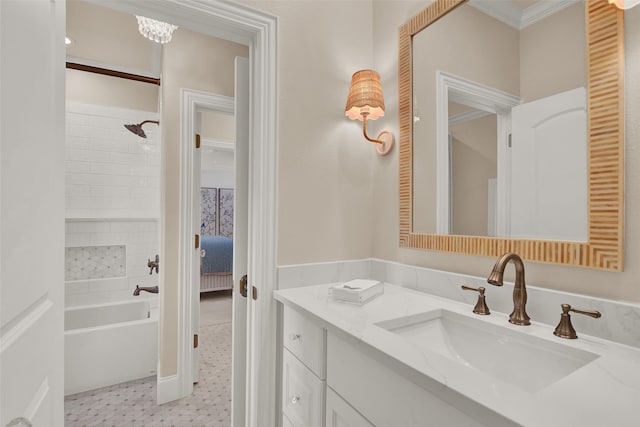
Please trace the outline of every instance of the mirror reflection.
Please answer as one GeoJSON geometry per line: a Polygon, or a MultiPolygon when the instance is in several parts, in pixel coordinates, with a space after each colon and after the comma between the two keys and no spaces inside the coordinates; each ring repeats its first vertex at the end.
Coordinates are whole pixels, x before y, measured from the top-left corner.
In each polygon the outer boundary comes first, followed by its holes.
{"type": "Polygon", "coordinates": [[[585,4],[580,1],[472,0],[454,10],[413,37],[413,233],[491,236],[580,241],[587,241],[587,189],[585,4]]]}

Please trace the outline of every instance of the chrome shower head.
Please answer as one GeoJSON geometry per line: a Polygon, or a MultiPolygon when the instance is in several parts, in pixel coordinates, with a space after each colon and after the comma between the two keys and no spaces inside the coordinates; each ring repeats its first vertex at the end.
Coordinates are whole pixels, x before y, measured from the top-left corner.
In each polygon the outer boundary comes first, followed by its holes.
{"type": "Polygon", "coordinates": [[[159,121],[147,120],[144,121],[138,124],[125,124],[124,127],[131,132],[142,138],[146,138],[146,135],[142,128],[142,125],[146,123],[154,123],[159,125],[159,121]]]}

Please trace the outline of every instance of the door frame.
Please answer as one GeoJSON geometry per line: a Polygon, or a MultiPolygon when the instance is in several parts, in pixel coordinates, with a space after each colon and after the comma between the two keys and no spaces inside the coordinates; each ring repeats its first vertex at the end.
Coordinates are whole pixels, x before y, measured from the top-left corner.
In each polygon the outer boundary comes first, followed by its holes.
{"type": "MultiPolygon", "coordinates": [[[[195,281],[199,279],[194,274],[194,263],[200,263],[200,250],[193,250],[193,230],[200,230],[200,224],[194,224],[194,197],[199,197],[200,192],[194,182],[195,175],[201,173],[194,166],[196,123],[196,115],[199,110],[206,110],[234,114],[234,98],[202,91],[183,88],[180,91],[181,108],[180,181],[179,230],[180,234],[179,243],[180,247],[178,272],[180,301],[178,309],[179,313],[178,336],[177,391],[180,396],[189,395],[193,390],[193,336],[195,328],[193,316],[195,293],[195,281]]],[[[232,378],[234,382],[238,379],[232,378]]]]}
{"type": "MultiPolygon", "coordinates": [[[[512,108],[522,103],[522,98],[497,89],[483,85],[444,71],[436,71],[436,157],[437,161],[436,176],[436,193],[437,207],[436,226],[438,234],[450,234],[450,195],[451,179],[450,170],[449,117],[449,100],[472,107],[481,111],[497,115],[497,206],[508,206],[502,202],[507,198],[509,193],[508,180],[500,178],[509,176],[508,145],[512,108]]],[[[505,229],[508,225],[508,213],[503,209],[496,209],[497,235],[504,235],[505,229]]]]}
{"type": "MultiPolygon", "coordinates": [[[[247,392],[247,425],[253,427],[275,425],[276,409],[276,379],[274,374],[276,363],[276,339],[264,340],[264,331],[275,334],[277,317],[272,292],[276,288],[277,270],[277,161],[278,125],[278,17],[239,3],[222,0],[158,0],[142,2],[138,0],[88,0],[103,6],[168,22],[198,32],[249,46],[250,90],[250,109],[249,134],[250,155],[249,172],[249,226],[250,284],[258,289],[260,297],[256,301],[248,300],[251,305],[250,316],[257,316],[261,322],[248,322],[248,334],[251,345],[247,366],[247,377],[252,379],[247,392]]],[[[184,284],[178,289],[179,307],[177,331],[179,342],[184,342],[184,335],[191,313],[181,309],[190,292],[184,284]]],[[[172,376],[157,384],[176,398],[182,397],[172,393],[179,392],[184,379],[172,376]]],[[[179,361],[177,370],[184,372],[184,363],[179,361]]]]}

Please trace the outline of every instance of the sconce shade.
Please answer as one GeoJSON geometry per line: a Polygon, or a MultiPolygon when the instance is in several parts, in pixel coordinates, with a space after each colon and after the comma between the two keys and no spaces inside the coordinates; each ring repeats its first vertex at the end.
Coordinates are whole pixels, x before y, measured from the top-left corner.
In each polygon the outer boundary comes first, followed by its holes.
{"type": "Polygon", "coordinates": [[[353,74],[350,88],[345,111],[345,115],[352,120],[358,119],[362,121],[364,115],[369,120],[374,120],[384,115],[384,100],[381,86],[380,75],[376,72],[372,70],[361,70],[353,74]]]}
{"type": "Polygon", "coordinates": [[[613,4],[620,9],[629,9],[639,4],[640,4],[640,0],[608,0],[609,4],[613,4]]]}

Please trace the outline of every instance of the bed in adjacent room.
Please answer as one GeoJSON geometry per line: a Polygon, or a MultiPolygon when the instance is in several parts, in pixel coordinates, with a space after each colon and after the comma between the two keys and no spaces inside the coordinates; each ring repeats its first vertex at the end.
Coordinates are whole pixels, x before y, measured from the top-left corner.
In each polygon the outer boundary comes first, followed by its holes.
{"type": "Polygon", "coordinates": [[[232,289],[233,245],[233,241],[231,238],[219,235],[203,235],[201,239],[201,248],[202,252],[201,265],[200,291],[205,292],[232,289]]]}

